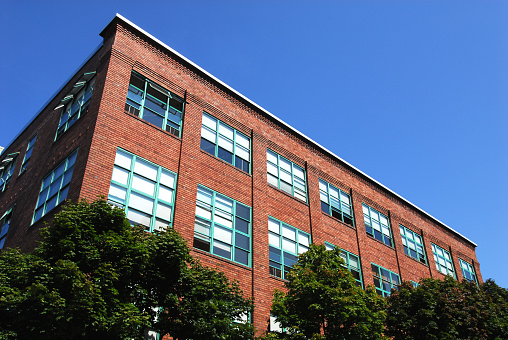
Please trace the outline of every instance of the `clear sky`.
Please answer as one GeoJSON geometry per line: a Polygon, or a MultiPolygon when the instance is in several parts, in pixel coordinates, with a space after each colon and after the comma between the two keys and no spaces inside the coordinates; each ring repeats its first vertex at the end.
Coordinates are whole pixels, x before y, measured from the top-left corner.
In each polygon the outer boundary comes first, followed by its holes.
{"type": "Polygon", "coordinates": [[[498,1],[136,1],[0,1],[0,146],[6,146],[101,41],[100,32],[117,12],[170,46],[212,74],[356,167],[478,244],[477,253],[484,279],[494,278],[499,285],[508,288],[508,178],[508,2],[498,1]]]}

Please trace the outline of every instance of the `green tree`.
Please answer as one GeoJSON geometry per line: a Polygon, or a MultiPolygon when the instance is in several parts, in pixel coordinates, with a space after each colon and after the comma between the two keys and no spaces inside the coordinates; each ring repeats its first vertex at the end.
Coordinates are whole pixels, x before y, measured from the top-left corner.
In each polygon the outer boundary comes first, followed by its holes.
{"type": "Polygon", "coordinates": [[[303,338],[310,339],[382,339],[385,316],[385,300],[376,294],[375,289],[370,285],[365,291],[355,285],[355,280],[344,264],[338,248],[327,251],[324,245],[316,245],[312,244],[307,252],[299,255],[298,261],[289,273],[285,284],[286,292],[278,291],[274,293],[272,311],[278,322],[288,330],[289,335],[282,335],[286,338],[295,339],[303,338]]]}
{"type": "Polygon", "coordinates": [[[420,284],[416,289],[410,282],[405,282],[400,285],[398,291],[392,293],[388,299],[387,334],[396,339],[508,339],[507,320],[506,290],[499,287],[491,280],[479,286],[466,280],[459,282],[451,277],[447,277],[443,280],[429,278],[421,280],[420,284]]]}
{"type": "Polygon", "coordinates": [[[172,227],[160,233],[147,233],[140,227],[132,227],[126,219],[123,210],[109,205],[101,199],[89,204],[85,201],[65,206],[55,217],[50,226],[42,230],[43,240],[32,254],[24,254],[15,249],[0,252],[0,338],[11,339],[35,338],[40,339],[64,338],[69,339],[124,339],[141,338],[145,328],[149,327],[163,334],[171,334],[175,338],[189,338],[188,334],[193,334],[193,339],[242,339],[252,335],[252,326],[248,323],[233,323],[236,318],[252,309],[252,302],[244,298],[237,283],[229,281],[223,274],[202,266],[192,258],[184,240],[172,227]]]}

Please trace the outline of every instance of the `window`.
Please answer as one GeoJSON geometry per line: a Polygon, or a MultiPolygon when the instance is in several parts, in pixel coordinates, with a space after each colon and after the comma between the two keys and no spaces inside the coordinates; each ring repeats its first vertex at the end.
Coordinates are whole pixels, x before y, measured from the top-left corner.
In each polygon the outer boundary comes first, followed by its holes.
{"type": "Polygon", "coordinates": [[[455,278],[455,273],[451,257],[449,252],[438,246],[432,243],[432,247],[434,258],[436,265],[438,271],[446,275],[449,275],[455,278]]]}
{"type": "MultiPolygon", "coordinates": [[[[351,253],[342,249],[340,255],[343,260],[344,260],[346,268],[351,272],[356,281],[356,285],[363,288],[363,283],[362,279],[361,270],[360,260],[358,256],[351,253]]],[[[337,247],[325,241],[325,246],[327,250],[332,250],[337,247]]]]}
{"type": "Polygon", "coordinates": [[[295,164],[271,150],[267,149],[267,173],[268,183],[276,187],[297,198],[306,202],[306,191],[305,172],[302,167],[295,164]]]}
{"type": "Polygon", "coordinates": [[[427,263],[425,253],[422,237],[416,233],[402,225],[399,225],[403,245],[405,254],[425,264],[427,263]]]}
{"type": "Polygon", "coordinates": [[[108,198],[108,202],[118,206],[125,210],[128,220],[134,225],[144,225],[147,231],[161,230],[171,224],[172,221],[176,179],[176,174],[162,167],[152,163],[140,157],[125,151],[121,149],[117,149],[108,198]]]}
{"type": "Polygon", "coordinates": [[[376,239],[384,243],[389,246],[392,246],[392,238],[390,230],[390,224],[388,219],[385,215],[370,207],[363,203],[363,208],[364,220],[366,228],[367,234],[372,236],[376,239]]]}
{"type": "Polygon", "coordinates": [[[269,269],[270,275],[285,279],[288,272],[297,261],[298,254],[303,253],[307,251],[310,243],[310,235],[300,230],[273,218],[269,217],[268,221],[269,235],[269,269]]]}
{"type": "Polygon", "coordinates": [[[478,283],[474,268],[471,264],[459,258],[459,261],[462,272],[464,278],[469,281],[474,283],[478,283]]]}
{"type": "Polygon", "coordinates": [[[125,111],[139,117],[144,120],[178,137],[180,136],[181,121],[184,110],[184,99],[167,90],[157,84],[132,71],[125,107],[125,111]]]}
{"type": "Polygon", "coordinates": [[[348,194],[325,181],[320,178],[319,182],[321,205],[322,211],[336,218],[349,225],[354,226],[353,219],[353,214],[351,204],[351,199],[348,194]]]}
{"type": "Polygon", "coordinates": [[[67,198],[69,188],[69,184],[71,180],[74,168],[74,164],[77,156],[77,149],[43,179],[38,200],[36,206],[32,223],[34,223],[67,198]]]}
{"type": "Polygon", "coordinates": [[[251,208],[243,204],[218,193],[203,186],[199,185],[197,192],[194,241],[194,248],[196,248],[239,263],[247,266],[251,266],[251,208]]]}
{"type": "Polygon", "coordinates": [[[91,73],[86,73],[80,78],[71,91],[62,101],[62,104],[56,107],[59,108],[64,107],[63,111],[61,115],[55,139],[62,135],[66,131],[80,118],[87,112],[95,81],[95,72],[89,72],[91,73]]]}
{"type": "Polygon", "coordinates": [[[410,281],[413,287],[416,288],[419,286],[419,283],[416,282],[411,280],[412,281],[410,281]]]}
{"type": "Polygon", "coordinates": [[[12,207],[6,211],[2,216],[0,219],[0,249],[2,249],[4,245],[11,220],[13,207],[12,207]]]}
{"type": "Polygon", "coordinates": [[[36,140],[37,135],[36,135],[32,137],[29,142],[27,148],[21,167],[20,174],[24,171],[25,171],[28,166],[29,160],[31,156],[33,149],[34,144],[36,140]]]}
{"type": "Polygon", "coordinates": [[[250,139],[245,135],[229,126],[217,119],[203,112],[202,128],[201,131],[201,149],[231,164],[245,172],[249,173],[250,163],[250,139]]]}
{"type": "Polygon", "coordinates": [[[276,317],[271,313],[270,314],[270,318],[269,331],[271,332],[284,333],[288,333],[288,331],[283,327],[282,327],[281,323],[280,323],[276,321],[276,317]]]}
{"type": "Polygon", "coordinates": [[[371,266],[374,279],[374,284],[376,288],[376,292],[381,296],[385,297],[390,295],[392,287],[396,289],[400,283],[399,275],[389,270],[379,266],[371,262],[371,266]]]}
{"type": "Polygon", "coordinates": [[[13,153],[6,155],[6,156],[0,163],[0,192],[3,192],[6,188],[14,171],[15,165],[16,165],[17,155],[20,153],[18,152],[14,153],[13,153]]]}

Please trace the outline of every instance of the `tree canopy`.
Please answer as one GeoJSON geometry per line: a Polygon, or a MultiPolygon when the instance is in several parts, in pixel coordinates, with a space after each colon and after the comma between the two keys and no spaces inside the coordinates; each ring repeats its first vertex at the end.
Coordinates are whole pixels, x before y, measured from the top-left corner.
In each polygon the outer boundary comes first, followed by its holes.
{"type": "Polygon", "coordinates": [[[272,313],[289,334],[285,337],[293,339],[361,339],[382,339],[383,325],[385,318],[385,300],[376,293],[374,288],[370,286],[365,290],[356,286],[354,277],[345,266],[338,247],[329,251],[324,246],[312,244],[307,252],[299,255],[298,261],[289,273],[285,284],[286,292],[276,291],[273,298],[272,313]]]}
{"type": "Polygon", "coordinates": [[[479,286],[466,280],[460,282],[448,276],[443,280],[428,278],[421,280],[419,286],[415,288],[411,283],[405,282],[400,285],[398,291],[393,291],[388,298],[387,317],[387,334],[395,339],[485,339],[508,339],[508,291],[498,286],[491,279],[479,286]]]}
{"type": "Polygon", "coordinates": [[[237,283],[229,281],[224,274],[203,266],[190,256],[190,251],[182,237],[172,227],[158,233],[147,233],[140,227],[132,227],[125,217],[123,210],[108,205],[102,198],[91,203],[83,201],[65,206],[54,218],[50,226],[42,230],[43,240],[32,254],[25,254],[16,249],[11,249],[0,252],[0,338],[11,339],[35,338],[40,339],[68,338],[77,339],[140,339],[147,328],[182,339],[244,339],[252,336],[252,325],[246,322],[233,322],[252,310],[252,301],[244,298],[237,283]]]}

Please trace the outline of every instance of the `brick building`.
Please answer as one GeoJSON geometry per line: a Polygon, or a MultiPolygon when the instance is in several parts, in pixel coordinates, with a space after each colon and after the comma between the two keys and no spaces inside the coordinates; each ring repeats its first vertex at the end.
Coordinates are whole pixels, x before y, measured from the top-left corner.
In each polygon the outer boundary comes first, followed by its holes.
{"type": "Polygon", "coordinates": [[[193,254],[205,264],[225,272],[230,278],[238,280],[246,295],[254,298],[256,307],[252,314],[252,321],[259,332],[275,327],[270,320],[270,305],[273,289],[282,287],[287,270],[311,242],[341,247],[347,264],[360,286],[375,284],[379,294],[385,295],[402,280],[418,281],[423,277],[443,278],[446,273],[459,279],[482,280],[475,252],[476,244],[354,167],[268,112],[118,14],[101,33],[104,41],[71,78],[0,155],[0,247],[19,246],[25,251],[33,249],[43,222],[50,219],[64,199],[95,198],[99,195],[107,196],[110,202],[124,208],[129,219],[152,230],[169,225],[178,230],[193,248],[193,254]]]}

